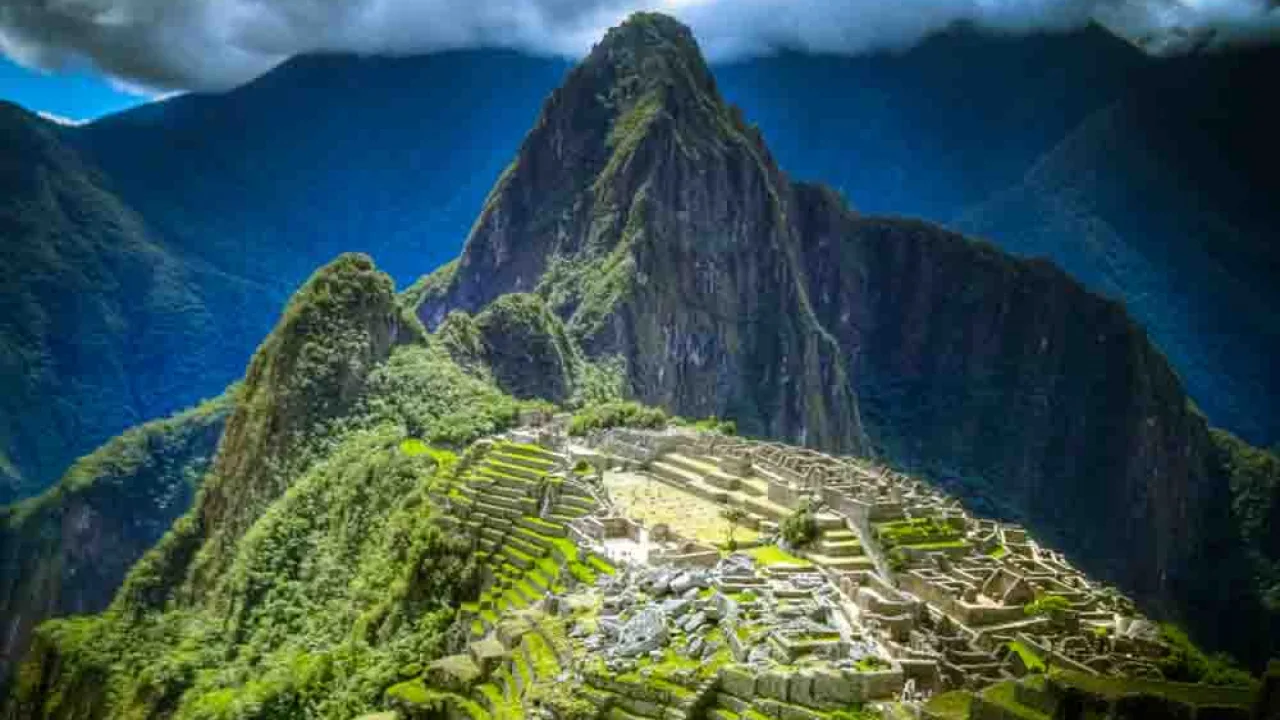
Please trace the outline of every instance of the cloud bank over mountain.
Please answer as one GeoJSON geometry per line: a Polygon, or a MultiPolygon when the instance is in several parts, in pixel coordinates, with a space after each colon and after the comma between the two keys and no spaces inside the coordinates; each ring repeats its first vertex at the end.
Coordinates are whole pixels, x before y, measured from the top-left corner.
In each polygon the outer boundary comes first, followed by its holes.
{"type": "Polygon", "coordinates": [[[91,65],[125,85],[156,90],[221,90],[252,79],[293,55],[320,52],[403,54],[476,47],[502,47],[569,56],[583,54],[603,31],[633,11],[647,9],[670,12],[692,26],[713,60],[765,53],[782,47],[849,54],[905,47],[956,23],[965,22],[996,32],[1061,31],[1095,19],[1156,53],[1178,53],[1223,43],[1276,37],[1280,24],[1278,0],[913,0],[907,3],[878,0],[419,0],[21,0],[0,0],[0,51],[27,66],[49,69],[91,65]]]}

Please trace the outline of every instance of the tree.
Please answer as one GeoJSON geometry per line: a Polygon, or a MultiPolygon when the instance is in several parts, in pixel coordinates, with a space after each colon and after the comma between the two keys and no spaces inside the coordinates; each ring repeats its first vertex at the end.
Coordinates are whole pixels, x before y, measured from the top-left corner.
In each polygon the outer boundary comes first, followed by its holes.
{"type": "Polygon", "coordinates": [[[781,528],[781,535],[792,548],[800,548],[810,543],[817,537],[818,531],[813,504],[807,501],[801,504],[793,514],[784,519],[781,528]]]}
{"type": "Polygon", "coordinates": [[[747,514],[742,508],[736,507],[730,507],[723,510],[721,514],[723,518],[729,524],[727,545],[730,551],[737,549],[735,535],[738,526],[747,519],[747,514]]]}

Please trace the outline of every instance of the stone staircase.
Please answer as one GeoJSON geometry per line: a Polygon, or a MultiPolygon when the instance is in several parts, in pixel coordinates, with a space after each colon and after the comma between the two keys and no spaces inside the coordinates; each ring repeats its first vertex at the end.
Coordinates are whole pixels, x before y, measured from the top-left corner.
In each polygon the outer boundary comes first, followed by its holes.
{"type": "Polygon", "coordinates": [[[791,513],[790,509],[769,500],[767,496],[767,483],[759,478],[738,476],[720,469],[716,458],[693,454],[670,452],[662,455],[649,464],[649,472],[656,478],[704,499],[723,505],[742,509],[747,517],[743,525],[757,530],[765,523],[779,523],[791,513]]]}
{"type": "Polygon", "coordinates": [[[844,572],[863,570],[872,570],[876,567],[873,559],[866,554],[857,534],[849,528],[844,518],[834,514],[820,513],[817,517],[819,536],[808,549],[805,554],[808,559],[819,565],[835,571],[844,572]]]}
{"type": "MultiPolygon", "coordinates": [[[[744,525],[758,530],[765,523],[780,523],[792,513],[791,509],[769,500],[767,496],[768,481],[761,477],[743,477],[721,469],[719,458],[690,452],[667,452],[649,464],[650,474],[664,482],[721,505],[741,508],[748,515],[744,525]]],[[[844,516],[832,513],[820,513],[816,518],[820,535],[806,556],[818,565],[840,572],[873,569],[874,561],[865,555],[859,538],[848,527],[844,516]]]]}

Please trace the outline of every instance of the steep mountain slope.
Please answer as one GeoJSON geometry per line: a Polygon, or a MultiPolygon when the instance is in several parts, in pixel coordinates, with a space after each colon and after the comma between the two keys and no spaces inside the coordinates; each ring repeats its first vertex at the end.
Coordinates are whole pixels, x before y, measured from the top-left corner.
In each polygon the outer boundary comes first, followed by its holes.
{"type": "Polygon", "coordinates": [[[1102,28],[1092,26],[1070,33],[1027,36],[989,34],[960,25],[906,50],[848,57],[789,53],[714,66],[718,86],[726,99],[740,106],[770,140],[770,150],[792,177],[828,184],[847,195],[862,212],[903,214],[944,222],[1008,185],[1092,112],[1116,100],[1146,72],[1157,71],[1158,64],[1102,28]]]}
{"type": "Polygon", "coordinates": [[[443,652],[458,604],[476,593],[472,543],[440,528],[442,509],[432,491],[461,459],[423,442],[464,444],[511,424],[525,406],[461,369],[396,306],[389,279],[364,256],[346,255],[318,271],[292,299],[284,316],[254,357],[214,461],[192,508],[132,570],[111,607],[99,616],[56,620],[41,627],[7,710],[11,717],[354,717],[375,707],[385,688],[443,652]]]}
{"type": "Polygon", "coordinates": [[[547,91],[564,74],[564,62],[493,53],[454,53],[415,59],[302,58],[244,88],[219,96],[185,96],[135,109],[80,128],[58,127],[7,103],[0,107],[0,251],[7,267],[25,269],[0,292],[0,364],[6,384],[0,402],[0,505],[37,492],[55,481],[73,459],[133,424],[160,417],[215,393],[235,379],[287,298],[316,266],[344,250],[370,249],[407,276],[454,253],[486,190],[547,91]]]}
{"type": "Polygon", "coordinates": [[[430,327],[439,324],[447,309],[477,310],[501,294],[539,290],[566,319],[569,330],[594,355],[621,355],[640,398],[697,418],[729,411],[744,431],[781,437],[810,437],[830,448],[860,448],[862,433],[837,347],[815,321],[800,273],[798,249],[778,188],[783,181],[757,134],[723,104],[690,32],[662,16],[640,15],[602,41],[551,97],[518,155],[491,194],[446,289],[423,303],[419,312],[430,327]]]}
{"type": "Polygon", "coordinates": [[[178,256],[153,237],[142,220],[109,189],[105,180],[61,140],[57,127],[5,102],[0,107],[0,261],[11,273],[0,289],[0,504],[40,490],[56,479],[74,458],[129,427],[215,393],[235,377],[224,347],[235,347],[251,321],[255,286],[178,256]]]}
{"type": "Polygon", "coordinates": [[[1280,120],[1280,111],[1256,100],[1268,93],[1278,53],[1264,49],[1177,63],[1161,75],[1147,77],[1125,96],[1092,114],[1029,171],[1022,181],[959,217],[958,227],[990,237],[1013,253],[1050,257],[1095,290],[1123,299],[1178,369],[1191,395],[1211,419],[1258,443],[1270,443],[1280,436],[1280,420],[1273,412],[1280,388],[1272,359],[1280,348],[1280,322],[1274,313],[1280,250],[1273,239],[1280,215],[1269,191],[1274,170],[1267,159],[1280,154],[1280,143],[1272,130],[1280,120]]]}
{"type": "Polygon", "coordinates": [[[264,283],[278,301],[257,335],[264,335],[280,305],[315,267],[344,251],[370,252],[398,278],[405,281],[453,256],[483,197],[543,99],[568,68],[566,62],[492,51],[447,53],[409,58],[318,56],[296,58],[258,80],[224,94],[182,96],[112,116],[70,132],[71,139],[110,176],[122,197],[139,211],[165,242],[226,272],[264,283]]]}
{"type": "Polygon", "coordinates": [[[234,390],[225,395],[175,416],[130,429],[76,463],[56,486],[38,497],[0,511],[0,615],[7,619],[0,649],[0,695],[4,694],[12,667],[24,655],[33,628],[48,617],[101,612],[106,607],[129,569],[189,506],[199,480],[212,457],[231,407],[234,390]]]}
{"type": "MultiPolygon", "coordinates": [[[[255,82],[225,94],[173,98],[77,128],[59,128],[14,111],[49,134],[111,204],[146,224],[115,222],[115,211],[85,215],[76,234],[86,237],[137,231],[166,261],[116,289],[94,286],[116,262],[96,251],[70,252],[32,242],[30,232],[0,234],[14,260],[31,267],[50,261],[85,304],[113,319],[110,326],[147,327],[150,336],[116,342],[105,364],[74,362],[77,342],[49,352],[29,350],[36,315],[23,310],[23,332],[10,351],[60,357],[45,390],[28,389],[14,407],[40,406],[33,398],[72,393],[84,412],[44,407],[47,418],[28,426],[57,429],[0,443],[0,472],[29,495],[55,480],[71,460],[124,428],[216,393],[236,376],[291,291],[318,265],[344,249],[371,251],[392,276],[405,280],[457,253],[489,189],[548,93],[563,77],[568,63],[501,52],[458,52],[411,58],[308,57],[296,59],[255,82]],[[165,381],[131,388],[111,367],[156,374],[165,381]],[[152,310],[115,297],[149,284],[155,287],[152,310]],[[196,313],[166,311],[170,307],[199,307],[196,313]]],[[[772,138],[772,151],[790,173],[831,183],[865,210],[910,214],[945,221],[1013,183],[1088,115],[1149,82],[1181,82],[1208,61],[1155,62],[1099,29],[1046,37],[990,37],[959,27],[906,52],[850,58],[788,54],[718,67],[717,85],[772,138]]],[[[1236,275],[1243,263],[1225,263],[1194,228],[1258,223],[1257,203],[1219,206],[1208,216],[1183,193],[1123,197],[1122,207],[1151,207],[1123,230],[1108,211],[1106,264],[1143,257],[1106,273],[1113,281],[1094,282],[1099,260],[1081,261],[1075,232],[1059,232],[1043,220],[1061,212],[1019,211],[1008,202],[988,204],[969,228],[1017,251],[1049,256],[1096,288],[1126,299],[1169,356],[1210,418],[1261,444],[1275,440],[1262,354],[1271,291],[1254,283],[1247,302],[1241,289],[1197,280],[1177,268],[1198,268],[1207,251],[1215,277],[1236,275]],[[1147,238],[1178,237],[1175,266],[1153,262],[1147,238]],[[1193,342],[1207,331],[1222,342],[1193,342]]],[[[1232,102],[1232,127],[1200,133],[1218,141],[1267,135],[1237,126],[1258,112],[1232,102]]],[[[1148,113],[1105,144],[1133,148],[1163,120],[1148,113]]],[[[1109,183],[1137,187],[1131,167],[1108,169],[1109,183]]],[[[1234,164],[1262,153],[1226,145],[1220,154],[1234,164]]],[[[1176,142],[1160,141],[1159,157],[1197,137],[1180,131],[1176,142]]],[[[1240,241],[1232,252],[1246,265],[1258,243],[1240,241]]],[[[11,436],[29,427],[7,413],[4,420],[11,436]]],[[[50,308],[48,288],[29,303],[50,308]]],[[[1221,124],[1186,121],[1185,127],[1221,128],[1221,124]]],[[[1230,238],[1258,237],[1257,232],[1230,232],[1230,238]]]]}
{"type": "Polygon", "coordinates": [[[640,15],[609,34],[554,94],[509,169],[493,190],[457,264],[423,284],[418,315],[434,327],[454,308],[475,312],[506,292],[535,292],[547,299],[591,357],[621,357],[634,395],[679,415],[732,417],[743,431],[835,450],[873,448],[893,459],[955,480],[973,502],[995,503],[1078,556],[1086,568],[1120,584],[1155,614],[1189,623],[1199,634],[1244,652],[1244,638],[1226,610],[1266,618],[1232,519],[1231,491],[1204,420],[1189,407],[1177,375],[1120,305],[1091,294],[1049,263],[1021,261],[925,222],[859,217],[832,191],[791,182],[776,168],[760,136],[724,105],[688,31],[664,16],[640,15]],[[1226,580],[1204,583],[1206,573],[1226,580]]]}

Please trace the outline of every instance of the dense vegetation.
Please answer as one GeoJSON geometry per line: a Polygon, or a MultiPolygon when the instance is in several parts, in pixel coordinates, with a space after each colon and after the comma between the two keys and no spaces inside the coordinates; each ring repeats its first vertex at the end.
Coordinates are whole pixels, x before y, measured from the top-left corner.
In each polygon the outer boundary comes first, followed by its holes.
{"type": "Polygon", "coordinates": [[[212,470],[193,507],[135,568],[107,613],[97,617],[53,621],[40,629],[14,699],[22,712],[52,717],[115,717],[156,712],[186,718],[291,717],[351,717],[376,706],[384,689],[444,650],[457,606],[476,592],[470,544],[438,529],[432,491],[451,479],[457,456],[449,451],[512,423],[522,408],[542,406],[518,402],[454,363],[445,349],[402,321],[387,279],[360,256],[345,256],[319,271],[294,298],[280,323],[255,356],[212,470]]]}
{"type": "Polygon", "coordinates": [[[222,396],[173,417],[130,429],[74,464],[58,484],[41,495],[0,511],[0,617],[11,618],[0,646],[0,695],[5,690],[11,666],[23,657],[32,629],[46,617],[97,612],[105,609],[132,564],[167,531],[170,524],[189,507],[199,481],[211,459],[236,392],[234,388],[222,396]]]}
{"type": "Polygon", "coordinates": [[[474,317],[460,311],[451,312],[438,332],[459,364],[487,371],[502,390],[518,398],[540,398],[559,403],[567,402],[574,394],[583,361],[580,352],[567,337],[563,324],[537,295],[513,293],[500,297],[474,317]]]}
{"type": "Polygon", "coordinates": [[[19,697],[43,697],[43,706],[27,711],[52,717],[109,717],[160,709],[189,718],[288,717],[352,717],[373,707],[383,690],[419,663],[441,653],[454,610],[470,587],[469,547],[441,532],[431,521],[432,509],[427,493],[449,465],[428,456],[409,457],[398,450],[399,431],[390,429],[353,432],[323,461],[297,479],[239,541],[229,569],[201,601],[141,614],[125,593],[110,611],[99,617],[54,621],[40,630],[32,662],[22,672],[19,697]]]}
{"type": "Polygon", "coordinates": [[[572,416],[569,427],[569,435],[585,435],[594,431],[617,427],[654,428],[664,428],[670,419],[662,409],[649,407],[630,401],[588,405],[572,416]]]}
{"type": "Polygon", "coordinates": [[[1219,455],[1218,460],[1232,490],[1235,521],[1240,537],[1253,568],[1258,589],[1266,605],[1280,611],[1280,458],[1275,453],[1250,446],[1226,431],[1214,430],[1213,439],[1219,455]]]}
{"type": "Polygon", "coordinates": [[[67,145],[54,125],[7,103],[0,103],[0,265],[12,271],[0,288],[0,505],[41,491],[60,477],[74,460],[132,425],[167,415],[220,391],[242,372],[249,345],[261,337],[265,319],[277,308],[261,301],[252,285],[187,263],[154,236],[141,218],[112,191],[109,182],[67,145]]]}

